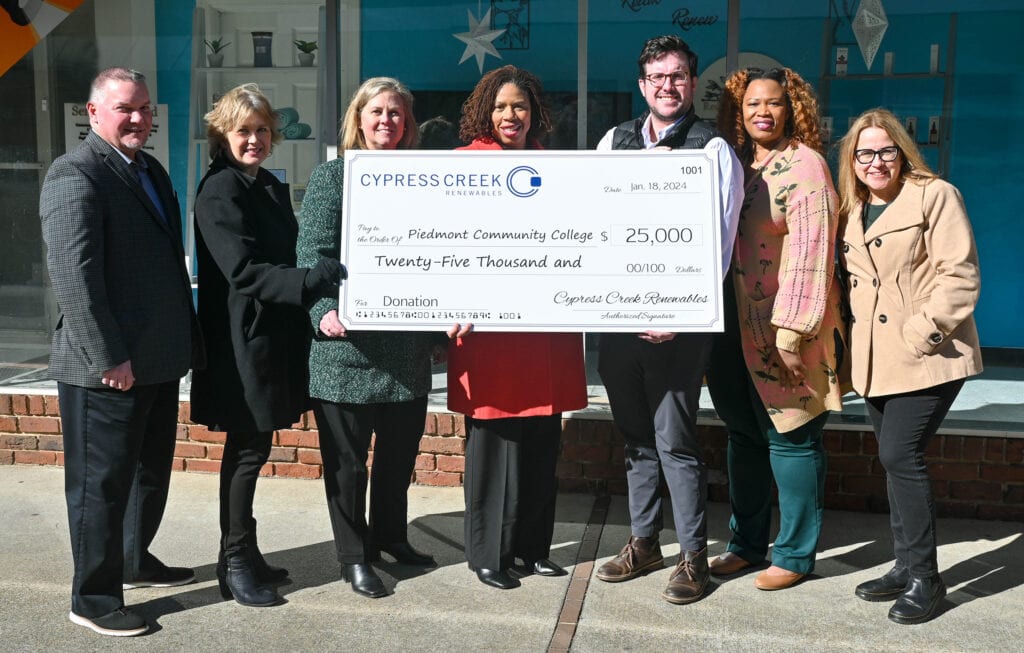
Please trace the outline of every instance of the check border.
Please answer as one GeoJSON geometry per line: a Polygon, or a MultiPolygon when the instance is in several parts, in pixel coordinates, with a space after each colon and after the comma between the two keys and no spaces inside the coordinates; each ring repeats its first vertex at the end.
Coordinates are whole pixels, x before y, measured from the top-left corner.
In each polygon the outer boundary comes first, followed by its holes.
{"type": "MultiPolygon", "coordinates": [[[[473,322],[479,331],[633,332],[651,330],[686,332],[722,332],[721,212],[718,161],[703,150],[679,150],[668,152],[622,151],[471,151],[449,152],[404,150],[388,152],[350,151],[346,155],[340,253],[349,268],[350,279],[340,289],[338,315],[347,328],[365,330],[440,330],[454,323],[473,322]],[[366,175],[384,174],[379,170],[404,170],[409,176],[455,164],[456,169],[489,170],[488,165],[502,170],[497,188],[475,188],[480,197],[456,198],[470,206],[471,216],[506,215],[502,211],[521,212],[549,191],[548,176],[536,172],[561,166],[569,169],[596,165],[608,170],[622,171],[663,166],[692,167],[695,161],[708,166],[699,177],[700,193],[688,193],[709,201],[701,220],[704,256],[701,277],[706,298],[704,309],[601,307],[571,309],[572,318],[495,320],[496,309],[490,310],[489,319],[480,316],[487,311],[474,304],[431,306],[426,298],[421,306],[359,306],[356,289],[380,282],[372,277],[385,274],[391,282],[408,284],[407,298],[411,301],[451,274],[463,281],[471,277],[482,277],[465,292],[479,296],[503,292],[511,298],[516,285],[499,274],[450,271],[375,272],[366,268],[365,252],[400,248],[397,243],[360,243],[360,230],[378,227],[376,221],[395,218],[394,195],[413,194],[416,209],[429,216],[431,226],[446,225],[453,230],[467,226],[451,223],[445,215],[443,188],[369,187],[357,182],[366,175]],[[513,176],[523,168],[545,179],[532,189],[525,176],[513,176]],[[634,316],[626,323],[586,317],[592,314],[634,316]],[[366,219],[375,214],[388,217],[366,219]]],[[[609,214],[585,224],[588,228],[628,221],[629,211],[622,215],[622,196],[654,195],[644,202],[676,199],[677,193],[651,191],[608,195],[609,214]]],[[[554,221],[562,225],[573,210],[573,202],[557,203],[554,221]]],[[[660,210],[643,216],[644,223],[673,225],[677,217],[662,218],[660,210]]],[[[516,271],[513,276],[564,279],[549,268],[534,273],[516,271]]],[[[581,276],[638,279],[641,275],[591,273],[581,276]]],[[[451,243],[418,244],[418,248],[451,247],[451,243]]],[[[663,247],[668,256],[684,251],[663,247]]],[[[578,244],[570,249],[584,251],[586,247],[578,244]]],[[[665,297],[654,291],[655,300],[665,297]]],[[[473,224],[488,224],[485,218],[473,224]]]]}

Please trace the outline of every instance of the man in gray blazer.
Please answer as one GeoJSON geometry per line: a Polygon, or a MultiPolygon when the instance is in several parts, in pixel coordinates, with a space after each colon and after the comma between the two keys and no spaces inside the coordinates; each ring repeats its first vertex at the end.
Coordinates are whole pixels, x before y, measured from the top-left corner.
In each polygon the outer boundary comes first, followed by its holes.
{"type": "Polygon", "coordinates": [[[123,589],[142,586],[167,587],[194,581],[192,569],[168,567],[147,551],[159,526],[166,501],[176,436],[179,381],[193,363],[201,364],[202,354],[183,251],[179,207],[167,173],[155,159],[141,151],[152,129],[152,106],[143,75],[122,67],[103,70],[93,82],[87,106],[92,130],[82,144],[52,163],[41,191],[40,210],[49,272],[61,314],[53,336],[49,372],[57,382],[65,451],[65,488],[74,566],[70,620],[105,635],[138,635],[149,630],[144,620],[124,607],[123,589]]]}

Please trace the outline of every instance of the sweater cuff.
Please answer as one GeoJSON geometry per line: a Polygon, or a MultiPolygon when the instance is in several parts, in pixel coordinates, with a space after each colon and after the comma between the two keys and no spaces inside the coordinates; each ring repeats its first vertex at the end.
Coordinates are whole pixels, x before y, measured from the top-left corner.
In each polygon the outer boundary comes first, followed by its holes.
{"type": "Polygon", "coordinates": [[[315,333],[319,334],[319,325],[321,320],[331,309],[338,309],[337,300],[333,298],[320,298],[309,310],[311,325],[315,333]]]}
{"type": "Polygon", "coordinates": [[[796,353],[800,351],[800,345],[803,339],[803,335],[798,332],[782,328],[778,328],[776,332],[776,348],[796,353]]]}

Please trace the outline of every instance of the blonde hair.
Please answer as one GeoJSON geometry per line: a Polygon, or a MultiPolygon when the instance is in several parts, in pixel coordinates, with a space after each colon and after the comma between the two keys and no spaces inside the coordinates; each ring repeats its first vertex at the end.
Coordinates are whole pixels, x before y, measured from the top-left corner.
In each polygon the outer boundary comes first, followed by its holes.
{"type": "Polygon", "coordinates": [[[882,128],[898,147],[900,166],[898,179],[902,183],[907,179],[920,183],[926,183],[937,177],[924,160],[914,140],[907,132],[897,117],[885,108],[876,108],[866,111],[856,118],[839,144],[839,162],[838,189],[841,201],[839,211],[840,219],[846,220],[857,204],[867,202],[869,197],[869,192],[866,186],[857,178],[854,167],[854,155],[861,132],[868,128],[882,128]]]}
{"type": "Polygon", "coordinates": [[[282,136],[277,127],[277,119],[269,101],[256,84],[248,83],[233,88],[216,101],[212,110],[205,114],[204,119],[207,124],[207,136],[211,160],[226,150],[226,134],[240,125],[253,115],[259,116],[269,125],[272,135],[272,143],[276,144],[282,140],[282,136]]]}
{"type": "Polygon", "coordinates": [[[339,134],[339,155],[350,149],[367,149],[365,137],[361,128],[361,112],[372,99],[386,91],[394,92],[402,98],[405,111],[405,130],[397,146],[400,150],[416,147],[419,139],[419,132],[413,112],[414,97],[408,88],[394,77],[374,77],[366,80],[353,94],[341,123],[339,134]]]}
{"type": "Polygon", "coordinates": [[[742,110],[743,98],[750,83],[762,79],[774,81],[783,88],[787,109],[787,116],[785,124],[785,136],[792,140],[798,141],[818,152],[823,153],[818,105],[813,89],[799,74],[789,68],[774,68],[767,70],[756,68],[748,68],[733,73],[725,83],[717,117],[718,129],[737,152],[741,159],[750,162],[753,158],[753,144],[744,126],[742,110]]]}

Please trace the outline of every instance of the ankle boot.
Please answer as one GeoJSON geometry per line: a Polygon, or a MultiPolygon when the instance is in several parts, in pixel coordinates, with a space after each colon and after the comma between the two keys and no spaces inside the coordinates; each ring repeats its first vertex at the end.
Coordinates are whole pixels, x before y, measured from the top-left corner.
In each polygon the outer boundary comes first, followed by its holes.
{"type": "Polygon", "coordinates": [[[658,536],[649,537],[641,537],[631,536],[624,547],[617,556],[602,565],[596,572],[596,578],[606,582],[619,582],[629,580],[654,569],[659,569],[663,567],[664,563],[658,536]]]}
{"type": "Polygon", "coordinates": [[[704,596],[710,578],[706,546],[699,551],[685,551],[680,554],[680,561],[672,573],[668,584],[662,595],[664,599],[674,604],[687,604],[698,600],[704,596]]]}
{"type": "Polygon", "coordinates": [[[889,619],[899,624],[915,624],[929,620],[934,614],[946,593],[946,588],[939,575],[936,574],[930,577],[911,577],[906,589],[898,598],[888,614],[889,619]]]}
{"type": "Polygon", "coordinates": [[[289,577],[289,571],[285,568],[273,566],[267,563],[258,547],[257,540],[256,520],[252,519],[250,523],[249,532],[247,539],[247,546],[253,566],[254,571],[259,581],[265,583],[280,583],[289,577]]]}
{"type": "Polygon", "coordinates": [[[232,598],[241,605],[252,607],[268,607],[284,602],[274,589],[262,585],[257,578],[253,569],[249,556],[243,552],[225,557],[223,568],[219,563],[217,570],[220,591],[223,598],[228,599],[232,598]]]}

